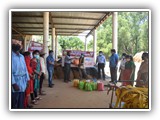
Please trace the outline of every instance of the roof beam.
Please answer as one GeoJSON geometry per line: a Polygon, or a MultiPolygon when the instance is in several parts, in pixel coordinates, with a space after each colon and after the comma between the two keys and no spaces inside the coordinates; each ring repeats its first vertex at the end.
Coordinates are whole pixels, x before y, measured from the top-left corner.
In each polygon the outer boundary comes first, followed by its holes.
{"type": "MultiPolygon", "coordinates": [[[[83,32],[75,31],[77,32],[73,31],[59,31],[57,32],[56,30],[56,33],[85,33],[83,32]]],[[[87,34],[87,33],[86,32],[86,34],[87,34]]]]}
{"type": "MultiPolygon", "coordinates": [[[[73,31],[56,31],[56,33],[83,33],[85,32],[73,31]]],[[[43,33],[43,31],[23,31],[24,34],[31,33],[43,33]]],[[[50,30],[50,32],[51,32],[51,31],[50,30]]],[[[87,34],[87,33],[86,32],[86,34],[87,34]]]]}
{"type": "MultiPolygon", "coordinates": [[[[43,30],[23,30],[20,32],[43,32],[43,30]]],[[[51,28],[49,31],[51,32],[51,28]]]]}
{"type": "MultiPolygon", "coordinates": [[[[81,28],[57,28],[55,29],[62,30],[93,30],[90,28],[85,28],[87,29],[81,28]]],[[[43,29],[43,27],[16,27],[14,28],[27,29],[43,29]]],[[[50,29],[51,29],[51,28],[50,27],[50,29]]]]}
{"type": "MultiPolygon", "coordinates": [[[[76,17],[62,16],[52,16],[50,12],[50,22],[52,23],[51,19],[54,18],[67,19],[76,19],[89,20],[101,20],[99,18],[95,18],[91,17],[93,18],[89,17],[76,17]]],[[[43,18],[43,15],[14,15],[11,17],[16,18],[22,18],[20,17],[27,18],[43,18]]],[[[101,13],[105,14],[107,12],[88,12],[91,13],[101,13]]],[[[87,13],[86,11],[85,13],[87,13]]]]}
{"type": "Polygon", "coordinates": [[[11,16],[15,18],[20,17],[28,17],[31,18],[29,17],[34,18],[43,18],[43,15],[16,15],[14,14],[11,16]]]}
{"type": "MultiPolygon", "coordinates": [[[[83,34],[78,35],[70,34],[59,33],[61,34],[57,34],[55,35],[68,36],[86,36],[86,34],[82,35],[83,34]]],[[[25,34],[28,35],[44,35],[41,33],[27,33],[29,34],[25,34]]],[[[20,35],[17,33],[13,33],[13,35],[20,35]]],[[[51,35],[51,34],[52,33],[48,34],[51,35]]]]}
{"type": "Polygon", "coordinates": [[[101,20],[99,18],[95,18],[83,17],[75,17],[63,16],[52,16],[52,18],[56,18],[67,19],[76,19],[89,20],[101,20]]]}
{"type": "MultiPolygon", "coordinates": [[[[15,28],[26,29],[43,29],[43,27],[17,27],[15,28]]],[[[51,29],[51,28],[50,27],[50,29],[51,29]]]]}
{"type": "MultiPolygon", "coordinates": [[[[41,33],[28,33],[25,35],[44,35],[41,33]]],[[[13,33],[13,35],[16,35],[16,33],[13,33]]],[[[18,33],[17,32],[17,34],[18,34],[18,33]]]]}
{"type": "Polygon", "coordinates": [[[43,22],[11,22],[14,24],[43,24],[43,22]]]}
{"type": "Polygon", "coordinates": [[[93,31],[94,30],[107,19],[112,13],[113,12],[108,12],[108,13],[103,16],[103,17],[94,27],[86,36],[87,38],[93,31]]]}
{"type": "Polygon", "coordinates": [[[105,11],[81,11],[84,13],[95,13],[106,14],[109,12],[105,11]]]}
{"type": "Polygon", "coordinates": [[[58,34],[56,35],[65,36],[86,36],[84,35],[79,35],[67,34],[58,34]]]}
{"type": "MultiPolygon", "coordinates": [[[[23,37],[25,36],[23,33],[16,29],[12,27],[12,30],[14,31],[23,37]]],[[[13,33],[14,32],[12,32],[12,33],[13,33]]]]}
{"type": "MultiPolygon", "coordinates": [[[[71,25],[84,26],[95,26],[97,24],[81,24],[67,23],[52,23],[55,25],[71,25]]],[[[44,24],[41,22],[11,22],[14,24],[44,24]]]]}

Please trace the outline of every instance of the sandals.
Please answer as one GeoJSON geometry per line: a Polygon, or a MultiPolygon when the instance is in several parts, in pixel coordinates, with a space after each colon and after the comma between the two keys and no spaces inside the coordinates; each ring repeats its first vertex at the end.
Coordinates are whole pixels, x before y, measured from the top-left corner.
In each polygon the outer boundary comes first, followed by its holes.
{"type": "Polygon", "coordinates": [[[39,104],[38,103],[36,100],[32,100],[31,103],[35,105],[39,104]]]}
{"type": "Polygon", "coordinates": [[[31,105],[27,105],[28,110],[29,109],[34,107],[31,105]]]}
{"type": "Polygon", "coordinates": [[[43,98],[39,97],[36,97],[35,100],[41,100],[43,98]]]}

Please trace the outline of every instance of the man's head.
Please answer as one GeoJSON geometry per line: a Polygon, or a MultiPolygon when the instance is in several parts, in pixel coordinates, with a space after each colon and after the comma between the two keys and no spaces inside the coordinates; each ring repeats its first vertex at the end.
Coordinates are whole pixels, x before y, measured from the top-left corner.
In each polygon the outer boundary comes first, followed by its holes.
{"type": "Polygon", "coordinates": [[[85,54],[81,53],[81,57],[84,57],[84,55],[85,54]]]}
{"type": "Polygon", "coordinates": [[[116,52],[116,50],[115,49],[111,49],[111,54],[117,53],[116,52]]]}
{"type": "Polygon", "coordinates": [[[125,58],[126,54],[127,53],[122,53],[122,58],[124,56],[125,58]]]}
{"type": "Polygon", "coordinates": [[[12,40],[12,51],[16,53],[19,53],[22,48],[22,41],[17,40],[13,39],[12,40]]]}
{"type": "Polygon", "coordinates": [[[26,57],[26,56],[30,56],[30,52],[28,51],[26,51],[26,53],[25,51],[23,55],[26,57]]]}
{"type": "Polygon", "coordinates": [[[130,55],[126,55],[125,57],[126,61],[131,61],[131,59],[130,55]]]}
{"type": "Polygon", "coordinates": [[[40,50],[37,50],[33,51],[33,57],[37,59],[39,59],[40,52],[38,51],[40,50]]]}
{"type": "Polygon", "coordinates": [[[149,58],[149,56],[147,52],[144,52],[142,55],[142,60],[145,60],[149,58]]]}
{"type": "Polygon", "coordinates": [[[53,56],[53,50],[49,50],[49,55],[52,56],[53,56]]]}
{"type": "Polygon", "coordinates": [[[104,53],[101,51],[99,51],[99,55],[102,55],[104,53]]]}
{"type": "Polygon", "coordinates": [[[67,55],[70,56],[70,51],[69,52],[68,50],[67,55]]]}
{"type": "Polygon", "coordinates": [[[126,53],[122,53],[122,59],[125,59],[126,53]]]}

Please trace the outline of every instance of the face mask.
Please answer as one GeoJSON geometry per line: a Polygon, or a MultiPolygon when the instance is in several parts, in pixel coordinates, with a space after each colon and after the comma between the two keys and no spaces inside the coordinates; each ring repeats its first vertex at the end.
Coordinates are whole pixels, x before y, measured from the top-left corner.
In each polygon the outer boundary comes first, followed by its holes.
{"type": "Polygon", "coordinates": [[[12,44],[12,50],[15,52],[19,52],[21,47],[20,45],[16,44],[12,44]]]}
{"type": "Polygon", "coordinates": [[[103,53],[98,54],[101,56],[102,54],[103,53]]]}
{"type": "Polygon", "coordinates": [[[51,56],[53,56],[53,53],[48,54],[51,56]]]}
{"type": "Polygon", "coordinates": [[[35,55],[33,56],[37,59],[39,59],[39,55],[35,55]]]}

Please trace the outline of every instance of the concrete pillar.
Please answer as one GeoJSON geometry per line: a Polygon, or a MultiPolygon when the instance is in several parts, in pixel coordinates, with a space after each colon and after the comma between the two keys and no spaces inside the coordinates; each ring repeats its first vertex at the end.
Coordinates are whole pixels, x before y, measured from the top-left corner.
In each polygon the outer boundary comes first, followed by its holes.
{"type": "Polygon", "coordinates": [[[118,19],[117,15],[118,13],[117,12],[113,12],[112,17],[112,48],[116,50],[117,53],[118,50],[118,19]]]}
{"type": "Polygon", "coordinates": [[[55,40],[55,60],[57,60],[58,56],[58,37],[56,35],[55,40]]]}
{"type": "Polygon", "coordinates": [[[96,61],[96,57],[97,57],[96,53],[97,47],[97,37],[96,28],[93,32],[93,46],[94,58],[95,63],[96,61]]]}
{"type": "Polygon", "coordinates": [[[54,55],[55,53],[55,36],[56,38],[55,33],[55,28],[52,28],[52,48],[54,55]]]}
{"type": "Polygon", "coordinates": [[[26,35],[24,41],[24,51],[28,51],[28,47],[29,43],[32,39],[32,35],[26,35]]]}
{"type": "Polygon", "coordinates": [[[85,37],[85,46],[84,50],[87,51],[87,37],[85,37]]]}
{"type": "Polygon", "coordinates": [[[24,42],[24,46],[22,47],[24,47],[24,51],[27,51],[27,40],[25,36],[24,42]]]}
{"type": "Polygon", "coordinates": [[[43,50],[46,54],[47,53],[45,56],[45,59],[48,55],[48,43],[47,41],[49,40],[49,12],[44,12],[43,15],[43,50]]]}

